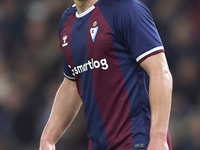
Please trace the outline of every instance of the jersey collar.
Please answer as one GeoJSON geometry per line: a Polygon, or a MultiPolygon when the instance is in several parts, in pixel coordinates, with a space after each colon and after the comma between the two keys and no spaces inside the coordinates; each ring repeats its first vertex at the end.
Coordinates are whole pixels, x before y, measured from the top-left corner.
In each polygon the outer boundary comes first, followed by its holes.
{"type": "Polygon", "coordinates": [[[77,18],[79,18],[83,17],[92,11],[95,7],[94,5],[92,6],[82,13],[78,14],[78,12],[75,13],[77,14],[75,14],[77,18]]]}

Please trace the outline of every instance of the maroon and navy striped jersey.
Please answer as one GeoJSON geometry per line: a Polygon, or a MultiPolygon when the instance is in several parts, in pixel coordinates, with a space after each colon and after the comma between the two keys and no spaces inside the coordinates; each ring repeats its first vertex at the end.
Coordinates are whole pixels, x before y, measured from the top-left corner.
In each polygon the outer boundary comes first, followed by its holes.
{"type": "Polygon", "coordinates": [[[64,74],[67,78],[76,82],[77,87],[79,94],[83,101],[85,112],[87,119],[87,129],[89,140],[89,150],[126,150],[147,149],[149,141],[150,123],[150,110],[148,90],[149,82],[149,77],[140,64],[145,58],[160,52],[164,52],[164,48],[149,10],[143,3],[137,0],[100,0],[82,14],[78,14],[75,4],[63,13],[60,23],[59,31],[60,39],[60,45],[63,52],[63,60],[64,74]]]}

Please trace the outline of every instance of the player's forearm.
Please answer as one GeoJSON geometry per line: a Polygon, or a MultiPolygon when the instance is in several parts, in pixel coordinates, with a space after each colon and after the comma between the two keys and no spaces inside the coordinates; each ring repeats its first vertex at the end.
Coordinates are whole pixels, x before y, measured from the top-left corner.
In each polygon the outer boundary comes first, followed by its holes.
{"type": "Polygon", "coordinates": [[[169,68],[166,68],[159,71],[151,73],[150,76],[150,83],[149,92],[151,111],[151,125],[150,138],[160,138],[158,139],[164,138],[164,140],[165,140],[167,136],[167,132],[169,123],[169,119],[171,107],[171,103],[172,85],[172,79],[171,74],[168,69],[169,68]]]}
{"type": "Polygon", "coordinates": [[[46,126],[43,132],[41,139],[41,146],[44,145],[54,145],[62,135],[64,132],[69,126],[77,114],[81,106],[82,102],[79,96],[74,82],[67,79],[64,79],[64,80],[59,89],[56,95],[53,106],[51,114],[46,126]]]}

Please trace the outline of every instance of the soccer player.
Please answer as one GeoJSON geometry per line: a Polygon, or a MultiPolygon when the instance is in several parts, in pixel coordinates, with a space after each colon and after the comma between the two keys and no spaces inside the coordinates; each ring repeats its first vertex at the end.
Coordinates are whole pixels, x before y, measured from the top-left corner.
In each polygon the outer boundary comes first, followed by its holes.
{"type": "Polygon", "coordinates": [[[88,150],[167,150],[171,149],[171,143],[168,128],[171,105],[172,83],[172,79],[166,59],[163,46],[150,12],[146,6],[138,0],[74,0],[75,4],[64,12],[61,19],[59,31],[60,39],[60,45],[63,52],[64,79],[56,95],[51,114],[46,126],[43,132],[40,143],[40,150],[55,150],[55,144],[72,122],[83,103],[85,108],[85,112],[87,119],[87,129],[89,141],[88,150]]]}

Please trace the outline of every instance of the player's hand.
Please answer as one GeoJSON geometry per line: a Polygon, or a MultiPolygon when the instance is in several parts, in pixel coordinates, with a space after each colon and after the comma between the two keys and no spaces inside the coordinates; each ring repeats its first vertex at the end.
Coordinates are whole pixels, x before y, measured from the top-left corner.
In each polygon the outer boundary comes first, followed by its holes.
{"type": "Polygon", "coordinates": [[[169,150],[169,148],[167,142],[168,141],[164,141],[159,139],[153,139],[151,140],[150,140],[147,150],[169,150]]]}

